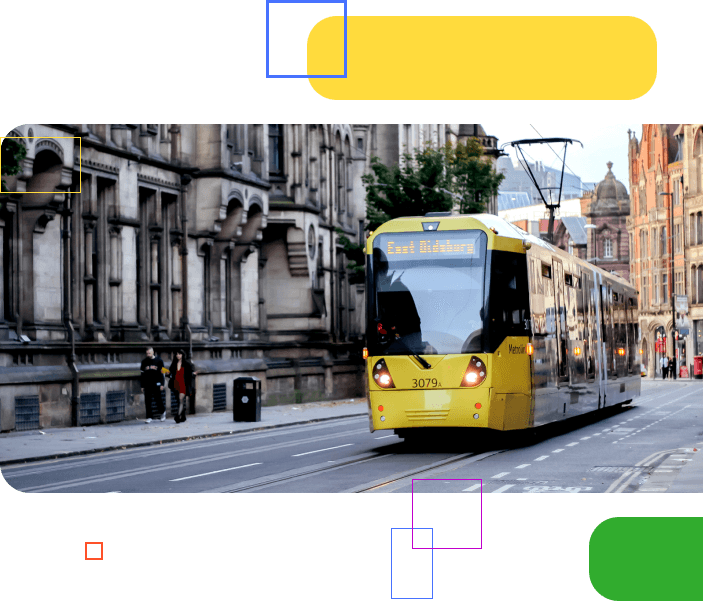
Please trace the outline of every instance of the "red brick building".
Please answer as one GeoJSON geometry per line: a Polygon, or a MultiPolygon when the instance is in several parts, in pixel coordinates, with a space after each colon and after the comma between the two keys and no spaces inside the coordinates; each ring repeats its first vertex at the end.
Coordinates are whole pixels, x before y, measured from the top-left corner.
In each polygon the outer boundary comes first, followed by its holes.
{"type": "MultiPolygon", "coordinates": [[[[642,340],[643,364],[648,368],[648,377],[660,376],[659,365],[660,353],[656,352],[655,341],[666,337],[666,355],[672,357],[676,351],[672,342],[674,321],[673,312],[673,293],[684,294],[684,273],[683,208],[681,202],[683,195],[683,165],[679,154],[680,126],[669,124],[644,124],[639,142],[633,132],[629,131],[629,171],[631,195],[631,214],[627,221],[627,229],[633,250],[630,261],[631,281],[639,292],[639,321],[642,340]]],[[[680,348],[677,353],[679,361],[685,360],[685,352],[680,348]]]]}

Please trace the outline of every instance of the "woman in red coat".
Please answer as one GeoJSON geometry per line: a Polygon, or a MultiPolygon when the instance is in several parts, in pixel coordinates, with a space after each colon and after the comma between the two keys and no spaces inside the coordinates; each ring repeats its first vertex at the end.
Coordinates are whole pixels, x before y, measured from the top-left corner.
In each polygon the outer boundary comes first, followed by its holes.
{"type": "Polygon", "coordinates": [[[194,381],[197,374],[193,368],[193,364],[187,359],[183,350],[179,349],[175,354],[170,369],[170,377],[169,388],[177,393],[179,401],[178,411],[175,417],[176,424],[186,420],[187,399],[193,394],[194,388],[194,381]]]}

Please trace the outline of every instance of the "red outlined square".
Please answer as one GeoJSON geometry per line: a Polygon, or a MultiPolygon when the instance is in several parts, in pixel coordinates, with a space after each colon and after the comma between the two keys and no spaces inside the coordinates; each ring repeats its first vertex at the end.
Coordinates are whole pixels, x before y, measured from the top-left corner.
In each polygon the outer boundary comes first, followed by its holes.
{"type": "Polygon", "coordinates": [[[85,542],[85,560],[103,560],[103,542],[85,542]],[[97,553],[97,547],[99,544],[99,557],[95,556],[97,553]],[[89,545],[91,546],[90,553],[91,556],[89,558],[89,545]]]}

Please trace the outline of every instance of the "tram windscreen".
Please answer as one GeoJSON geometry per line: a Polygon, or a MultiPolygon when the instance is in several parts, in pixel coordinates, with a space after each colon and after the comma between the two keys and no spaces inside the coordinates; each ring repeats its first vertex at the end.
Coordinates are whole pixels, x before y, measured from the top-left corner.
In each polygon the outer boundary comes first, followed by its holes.
{"type": "Polygon", "coordinates": [[[374,240],[372,293],[375,302],[371,308],[370,342],[385,354],[454,354],[480,351],[483,320],[484,289],[487,237],[482,231],[464,231],[395,233],[381,234],[374,240]]]}

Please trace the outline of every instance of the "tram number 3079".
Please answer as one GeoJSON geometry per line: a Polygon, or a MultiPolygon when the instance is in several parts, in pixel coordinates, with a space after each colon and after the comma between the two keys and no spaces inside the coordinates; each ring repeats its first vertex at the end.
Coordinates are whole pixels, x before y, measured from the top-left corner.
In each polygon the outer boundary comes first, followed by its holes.
{"type": "Polygon", "coordinates": [[[442,387],[441,382],[440,384],[436,378],[429,379],[412,379],[412,388],[433,388],[442,387]]]}

